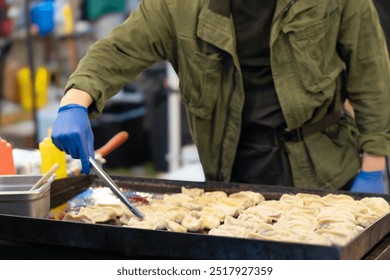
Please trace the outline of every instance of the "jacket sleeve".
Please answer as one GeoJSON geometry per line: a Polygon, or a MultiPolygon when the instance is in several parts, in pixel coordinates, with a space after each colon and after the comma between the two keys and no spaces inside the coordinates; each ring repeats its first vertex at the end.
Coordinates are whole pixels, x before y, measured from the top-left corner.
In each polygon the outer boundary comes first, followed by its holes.
{"type": "Polygon", "coordinates": [[[344,0],[341,12],[341,23],[338,41],[340,53],[346,64],[346,71],[347,75],[346,84],[346,93],[355,111],[356,122],[360,133],[359,138],[359,148],[363,151],[378,155],[390,155],[390,112],[389,108],[390,100],[390,62],[387,50],[385,38],[381,28],[377,13],[371,1],[367,0],[344,0]]]}
{"type": "Polygon", "coordinates": [[[85,91],[91,95],[94,100],[93,104],[89,108],[90,117],[95,117],[101,113],[104,107],[106,100],[116,94],[127,83],[134,80],[143,70],[158,61],[164,60],[173,56],[169,53],[173,51],[173,25],[168,6],[165,0],[160,1],[150,0],[141,1],[137,10],[133,11],[125,22],[118,26],[106,37],[94,43],[88,50],[86,55],[81,59],[75,72],[71,74],[65,87],[65,92],[71,88],[77,88],[85,91]]]}

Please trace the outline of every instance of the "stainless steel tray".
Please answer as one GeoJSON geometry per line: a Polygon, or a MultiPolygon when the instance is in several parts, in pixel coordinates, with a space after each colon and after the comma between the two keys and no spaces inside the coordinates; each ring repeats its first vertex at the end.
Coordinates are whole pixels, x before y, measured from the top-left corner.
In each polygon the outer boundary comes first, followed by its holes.
{"type": "Polygon", "coordinates": [[[47,182],[43,182],[37,189],[30,191],[31,187],[42,177],[39,175],[6,175],[4,176],[0,176],[0,214],[18,215],[36,218],[43,218],[47,216],[50,211],[50,192],[51,184],[55,177],[51,176],[47,182]]]}

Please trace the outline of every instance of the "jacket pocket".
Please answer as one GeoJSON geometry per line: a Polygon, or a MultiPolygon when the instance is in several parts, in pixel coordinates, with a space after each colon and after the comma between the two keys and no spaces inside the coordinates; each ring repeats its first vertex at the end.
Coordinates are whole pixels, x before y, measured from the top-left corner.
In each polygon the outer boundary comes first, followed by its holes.
{"type": "MultiPolygon", "coordinates": [[[[321,185],[324,186],[336,180],[344,184],[356,174],[360,166],[360,160],[359,151],[357,143],[357,137],[358,133],[351,118],[344,116],[338,123],[326,128],[323,132],[315,134],[307,138],[304,142],[312,165],[316,175],[321,185]]],[[[334,188],[343,186],[341,185],[331,187],[334,188]]]]}
{"type": "MultiPolygon", "coordinates": [[[[322,4],[302,12],[285,25],[282,30],[287,40],[296,63],[299,76],[304,87],[309,93],[320,93],[334,83],[336,78],[344,68],[344,64],[340,58],[336,50],[339,24],[339,15],[337,5],[328,5],[322,4]]],[[[330,1],[324,1],[325,4],[330,1]]]]}
{"type": "Polygon", "coordinates": [[[211,119],[216,103],[218,95],[221,89],[222,70],[221,66],[222,62],[222,56],[219,52],[213,53],[202,53],[196,50],[192,51],[184,46],[183,53],[180,55],[179,68],[180,88],[182,101],[186,106],[187,110],[198,117],[204,119],[211,119]]]}

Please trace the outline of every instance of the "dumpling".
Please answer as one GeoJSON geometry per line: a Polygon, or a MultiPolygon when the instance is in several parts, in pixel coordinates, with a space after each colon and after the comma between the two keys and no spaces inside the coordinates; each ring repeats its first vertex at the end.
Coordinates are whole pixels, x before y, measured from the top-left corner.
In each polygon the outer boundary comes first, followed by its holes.
{"type": "Polygon", "coordinates": [[[248,207],[254,206],[264,201],[265,201],[265,199],[263,195],[259,193],[250,191],[239,191],[241,192],[234,193],[230,195],[229,196],[229,197],[241,199],[248,199],[251,201],[251,205],[248,207]]]}
{"type": "Polygon", "coordinates": [[[230,232],[236,237],[246,237],[249,232],[246,228],[238,226],[225,224],[221,224],[217,229],[218,229],[230,232]]]}
{"type": "Polygon", "coordinates": [[[189,215],[185,216],[181,223],[181,225],[185,227],[188,231],[195,232],[202,230],[203,228],[202,221],[201,223],[200,219],[193,217],[189,215]]]}
{"type": "Polygon", "coordinates": [[[187,232],[187,228],[173,221],[168,221],[167,224],[167,229],[168,231],[179,232],[183,233],[187,232]]]}
{"type": "Polygon", "coordinates": [[[272,206],[270,206],[266,204],[261,203],[253,207],[251,207],[243,211],[242,210],[242,214],[252,214],[261,216],[265,216],[269,217],[274,220],[276,220],[282,215],[283,211],[279,209],[272,206]]]}
{"type": "Polygon", "coordinates": [[[321,200],[326,206],[336,205],[343,202],[344,201],[355,201],[351,196],[343,194],[327,194],[327,195],[322,197],[321,200]]]}
{"type": "Polygon", "coordinates": [[[220,228],[217,228],[210,230],[208,234],[211,235],[216,236],[220,236],[235,237],[234,233],[230,231],[226,230],[218,229],[220,228]]]}
{"type": "Polygon", "coordinates": [[[324,207],[318,215],[316,220],[320,221],[324,219],[334,219],[346,222],[352,222],[356,224],[357,224],[356,218],[355,217],[352,213],[336,207],[324,207]]]}
{"type": "Polygon", "coordinates": [[[190,196],[185,194],[179,193],[175,194],[164,194],[163,199],[164,201],[172,204],[177,206],[181,206],[182,204],[182,202],[187,202],[192,200],[193,198],[190,196]]]}
{"type": "Polygon", "coordinates": [[[117,212],[115,208],[107,206],[108,207],[102,206],[88,206],[84,207],[81,207],[78,214],[81,215],[88,217],[96,223],[101,223],[116,219],[117,217],[117,212]]]}
{"type": "Polygon", "coordinates": [[[207,206],[208,207],[204,207],[201,211],[192,211],[192,213],[195,217],[199,217],[199,218],[205,215],[209,215],[218,217],[221,220],[219,221],[223,221],[226,215],[226,213],[221,211],[219,211],[219,209],[214,208],[207,206]]]}
{"type": "Polygon", "coordinates": [[[231,206],[225,203],[221,202],[215,202],[217,203],[213,203],[210,207],[218,212],[224,213],[224,216],[228,216],[237,217],[239,214],[239,208],[234,206],[231,206]]]}
{"type": "Polygon", "coordinates": [[[202,228],[211,230],[216,228],[220,225],[221,221],[219,217],[212,215],[203,215],[201,216],[200,216],[199,220],[201,224],[202,228]]]}
{"type": "Polygon", "coordinates": [[[388,202],[384,199],[380,197],[367,197],[362,199],[361,198],[360,202],[367,207],[371,209],[374,213],[380,217],[384,216],[386,214],[390,211],[389,209],[390,207],[388,202]]]}
{"type": "Polygon", "coordinates": [[[252,206],[252,204],[253,204],[251,200],[247,198],[243,199],[236,198],[232,197],[226,197],[228,198],[224,198],[217,201],[216,203],[221,203],[240,209],[238,210],[242,210],[252,206]]]}
{"type": "Polygon", "coordinates": [[[228,225],[232,225],[242,227],[252,232],[256,232],[258,225],[255,223],[250,222],[242,220],[237,219],[230,216],[226,216],[224,222],[224,224],[228,225]]]}
{"type": "Polygon", "coordinates": [[[379,219],[380,217],[372,213],[373,214],[360,214],[356,215],[356,220],[359,225],[363,227],[367,227],[379,219]]]}
{"type": "Polygon", "coordinates": [[[77,213],[78,214],[67,212],[64,216],[63,221],[80,222],[85,223],[89,223],[94,224],[95,222],[93,219],[86,215],[77,213]]]}
{"type": "Polygon", "coordinates": [[[196,188],[188,188],[182,187],[181,189],[181,193],[192,197],[198,197],[204,194],[204,189],[196,188]]]}
{"type": "Polygon", "coordinates": [[[244,214],[240,214],[237,218],[239,220],[247,221],[253,223],[267,223],[271,224],[272,223],[272,219],[270,217],[262,215],[261,213],[253,214],[250,213],[246,214],[242,213],[244,214]]]}
{"type": "Polygon", "coordinates": [[[297,193],[296,196],[297,197],[303,200],[305,206],[307,201],[320,200],[321,198],[320,196],[316,194],[302,193],[297,193]]]}
{"type": "Polygon", "coordinates": [[[284,194],[280,197],[279,201],[282,202],[290,204],[293,204],[295,206],[302,206],[304,205],[304,201],[299,197],[295,195],[285,194],[284,194]]]}
{"type": "Polygon", "coordinates": [[[211,192],[205,192],[202,196],[211,198],[215,200],[219,200],[225,198],[229,197],[228,196],[225,192],[221,191],[213,191],[211,192]]]}
{"type": "Polygon", "coordinates": [[[348,233],[335,230],[324,229],[320,229],[316,231],[316,233],[326,238],[332,242],[332,244],[340,246],[343,246],[347,244],[352,238],[348,233]]]}

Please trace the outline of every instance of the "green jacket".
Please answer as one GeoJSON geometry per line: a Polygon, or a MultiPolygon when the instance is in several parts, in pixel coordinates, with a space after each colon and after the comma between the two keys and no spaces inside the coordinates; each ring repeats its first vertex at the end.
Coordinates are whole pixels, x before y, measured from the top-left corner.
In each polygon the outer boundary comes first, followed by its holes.
{"type": "MultiPolygon", "coordinates": [[[[338,189],[356,174],[360,166],[359,152],[364,151],[380,155],[388,155],[390,150],[390,76],[389,61],[384,38],[372,0],[278,0],[271,32],[271,66],[278,98],[289,130],[320,120],[329,112],[339,111],[347,96],[355,110],[356,122],[346,115],[336,124],[299,142],[287,142],[295,187],[338,189]]],[[[181,98],[186,107],[192,136],[197,147],[207,180],[229,181],[241,127],[241,114],[244,102],[242,76],[236,52],[234,26],[230,10],[229,0],[142,0],[140,5],[123,24],[114,29],[108,38],[99,41],[92,46],[68,81],[66,89],[74,87],[87,91],[95,100],[90,109],[90,117],[97,116],[102,110],[106,100],[118,92],[125,83],[135,79],[140,72],[157,61],[168,60],[179,74],[181,98]]]]}

